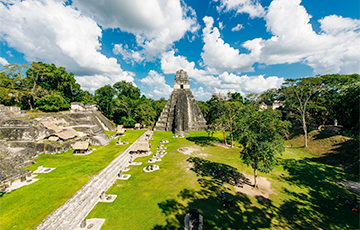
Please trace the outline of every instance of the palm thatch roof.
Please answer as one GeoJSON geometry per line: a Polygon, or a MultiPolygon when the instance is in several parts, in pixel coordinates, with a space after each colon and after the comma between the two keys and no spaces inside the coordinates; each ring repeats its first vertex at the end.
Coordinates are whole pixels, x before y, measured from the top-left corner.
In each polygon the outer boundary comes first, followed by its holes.
{"type": "Polygon", "coordinates": [[[73,149],[76,150],[87,150],[89,145],[89,142],[85,141],[79,141],[77,142],[73,145],[73,149]]]}
{"type": "Polygon", "coordinates": [[[57,136],[61,139],[64,140],[68,140],[73,138],[77,136],[79,136],[79,135],[75,130],[71,129],[67,129],[67,130],[62,131],[58,133],[53,134],[57,136]]]}
{"type": "Polygon", "coordinates": [[[125,133],[126,131],[127,130],[123,128],[123,125],[118,125],[117,128],[117,133],[125,133]]]}
{"type": "Polygon", "coordinates": [[[145,151],[145,152],[150,150],[150,145],[148,140],[140,140],[135,144],[134,144],[130,150],[130,152],[145,151]]]}
{"type": "Polygon", "coordinates": [[[62,129],[54,124],[53,122],[49,121],[42,121],[44,122],[40,122],[48,129],[51,129],[55,131],[57,133],[62,131],[62,129]]]}

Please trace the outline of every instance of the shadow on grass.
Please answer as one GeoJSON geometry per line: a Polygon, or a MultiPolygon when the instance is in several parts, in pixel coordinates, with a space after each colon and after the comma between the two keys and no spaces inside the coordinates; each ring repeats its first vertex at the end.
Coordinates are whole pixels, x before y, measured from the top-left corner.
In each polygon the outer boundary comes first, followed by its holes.
{"type": "Polygon", "coordinates": [[[184,229],[183,221],[185,216],[192,208],[197,208],[204,217],[204,229],[252,229],[269,228],[271,224],[272,214],[274,208],[270,200],[260,203],[260,207],[254,206],[248,197],[242,194],[233,195],[225,188],[221,186],[221,181],[223,177],[229,182],[235,178],[241,178],[242,175],[234,170],[234,173],[231,172],[231,166],[192,157],[187,160],[193,164],[192,170],[198,175],[198,182],[201,187],[200,191],[185,189],[178,194],[177,199],[168,199],[158,204],[163,213],[167,216],[167,224],[163,226],[158,225],[153,228],[154,230],[177,229],[184,229]],[[232,205],[227,209],[224,205],[225,204],[220,198],[221,191],[225,192],[226,200],[233,199],[232,205]],[[210,171],[216,168],[217,172],[224,171],[225,173],[224,177],[219,176],[215,178],[210,171]],[[183,205],[183,201],[188,204],[183,205]],[[181,203],[176,200],[181,200],[181,203]]]}
{"type": "Polygon", "coordinates": [[[215,145],[211,142],[219,142],[219,139],[215,137],[211,137],[201,136],[199,137],[187,137],[186,139],[193,142],[198,145],[203,146],[213,146],[215,145]]]}
{"type": "MultiPolygon", "coordinates": [[[[184,229],[183,221],[186,213],[196,207],[204,217],[204,229],[260,229],[264,228],[309,229],[358,229],[359,225],[359,217],[358,213],[352,212],[350,206],[344,203],[344,200],[337,199],[335,195],[339,194],[345,198],[351,198],[351,194],[334,182],[342,177],[332,169],[304,160],[285,159],[281,161],[282,165],[289,175],[280,177],[279,180],[283,180],[288,186],[279,195],[284,201],[280,204],[274,205],[272,200],[259,196],[255,201],[247,196],[240,193],[234,195],[221,186],[221,182],[220,178],[215,178],[210,174],[209,170],[213,168],[219,168],[227,170],[228,178],[234,177],[229,172],[231,168],[229,165],[216,163],[198,158],[190,158],[187,160],[193,164],[192,170],[196,172],[201,189],[196,191],[188,189],[182,189],[175,199],[169,199],[157,204],[166,216],[166,225],[156,225],[152,230],[157,230],[184,229]],[[226,199],[233,199],[233,204],[229,209],[225,209],[219,195],[224,189],[226,199]]],[[[235,171],[234,175],[242,175],[235,171]]]]}
{"type": "Polygon", "coordinates": [[[339,135],[338,134],[326,132],[324,131],[319,131],[318,133],[313,136],[314,141],[315,140],[319,140],[329,138],[335,136],[339,135]]]}
{"type": "Polygon", "coordinates": [[[324,229],[359,229],[359,214],[351,211],[351,206],[345,204],[345,200],[340,200],[335,197],[339,194],[343,197],[349,199],[352,197],[350,193],[336,183],[337,181],[342,180],[342,176],[331,168],[324,166],[323,167],[306,160],[285,159],[287,160],[282,160],[283,168],[289,172],[289,176],[281,177],[289,184],[308,189],[308,193],[291,191],[285,188],[284,192],[289,199],[280,206],[277,211],[278,218],[283,222],[288,222],[295,229],[313,229],[317,228],[324,229]]]}
{"type": "Polygon", "coordinates": [[[343,168],[345,173],[358,180],[359,178],[359,159],[360,143],[355,140],[348,140],[348,141],[334,145],[334,148],[328,153],[316,158],[311,158],[312,161],[330,165],[343,168]]]}

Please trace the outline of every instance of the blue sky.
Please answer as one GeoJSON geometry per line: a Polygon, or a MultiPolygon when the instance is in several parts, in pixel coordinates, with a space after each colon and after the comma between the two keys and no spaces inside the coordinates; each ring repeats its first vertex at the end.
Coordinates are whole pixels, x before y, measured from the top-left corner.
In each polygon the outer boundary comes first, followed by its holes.
{"type": "Polygon", "coordinates": [[[55,64],[66,68],[68,72],[73,72],[82,88],[91,92],[107,84],[113,85],[117,81],[125,80],[133,82],[146,96],[156,99],[163,97],[168,98],[172,90],[175,72],[180,69],[186,70],[190,78],[192,91],[197,100],[208,100],[213,93],[239,92],[244,95],[248,93],[259,93],[270,88],[279,87],[285,79],[312,76],[319,74],[345,74],[360,73],[360,0],[341,0],[220,0],[215,1],[203,0],[122,0],[75,0],[71,1],[51,0],[5,0],[0,3],[0,65],[38,61],[55,64]]]}

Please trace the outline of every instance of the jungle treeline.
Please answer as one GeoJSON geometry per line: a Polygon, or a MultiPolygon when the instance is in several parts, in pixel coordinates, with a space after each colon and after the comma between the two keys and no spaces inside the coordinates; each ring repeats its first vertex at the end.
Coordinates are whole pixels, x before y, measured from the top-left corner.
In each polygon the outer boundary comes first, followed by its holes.
{"type": "MultiPolygon", "coordinates": [[[[58,67],[54,64],[48,64],[40,62],[34,62],[29,65],[12,64],[0,67],[0,104],[8,106],[17,106],[24,110],[38,110],[46,112],[53,112],[69,110],[71,102],[94,103],[98,105],[103,114],[117,124],[123,124],[127,126],[132,126],[136,123],[151,125],[155,123],[166,103],[165,98],[154,100],[143,95],[140,90],[130,82],[121,81],[111,85],[106,85],[96,90],[94,94],[81,89],[75,78],[73,73],[68,73],[64,67],[58,67]]],[[[270,89],[259,94],[242,95],[236,92],[225,95],[213,94],[212,98],[207,101],[197,101],[211,130],[231,131],[235,126],[234,121],[241,106],[259,106],[263,104],[269,105],[275,102],[282,102],[282,119],[294,119],[303,127],[305,134],[309,125],[318,127],[330,124],[336,124],[341,125],[353,135],[359,134],[359,112],[360,74],[344,75],[334,74],[296,79],[287,79],[279,89],[270,89]]]]}

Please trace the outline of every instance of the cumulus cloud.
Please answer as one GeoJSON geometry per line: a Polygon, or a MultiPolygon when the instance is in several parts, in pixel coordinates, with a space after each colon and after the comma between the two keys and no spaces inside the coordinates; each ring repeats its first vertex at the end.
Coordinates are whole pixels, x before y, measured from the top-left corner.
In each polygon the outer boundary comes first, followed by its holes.
{"type": "Polygon", "coordinates": [[[193,33],[199,29],[197,22],[195,11],[186,5],[183,1],[177,0],[150,0],[146,1],[140,0],[124,1],[102,0],[104,1],[92,0],[73,0],[74,6],[80,9],[82,13],[92,16],[103,28],[120,28],[120,30],[134,34],[138,45],[144,48],[147,54],[147,58],[150,59],[158,54],[163,52],[172,46],[173,42],[177,41],[184,37],[186,32],[193,33]]]}
{"type": "Polygon", "coordinates": [[[206,101],[210,99],[212,95],[212,93],[205,91],[204,91],[203,87],[199,87],[198,89],[193,89],[192,92],[196,100],[206,101]]]}
{"type": "Polygon", "coordinates": [[[134,78],[135,74],[131,72],[125,71],[122,72],[122,73],[114,75],[109,76],[105,75],[98,75],[98,74],[87,76],[75,76],[77,83],[79,83],[83,89],[85,89],[91,92],[92,93],[94,93],[96,89],[98,89],[105,85],[112,85],[117,82],[124,80],[128,82],[131,82],[136,86],[133,81],[134,81],[134,78]]]}
{"type": "Polygon", "coordinates": [[[220,6],[216,7],[219,12],[223,11],[225,12],[232,11],[236,11],[237,14],[247,13],[252,18],[258,17],[262,17],[265,15],[265,11],[261,4],[256,0],[220,0],[220,6]]]}
{"type": "Polygon", "coordinates": [[[349,18],[344,18],[341,16],[333,15],[331,15],[319,20],[320,25],[321,24],[320,28],[327,34],[335,35],[339,35],[341,33],[345,33],[353,31],[360,29],[360,20],[356,20],[349,18]]]}
{"type": "MultiPolygon", "coordinates": [[[[6,41],[9,46],[24,54],[26,60],[30,62],[35,61],[42,61],[50,63],[54,63],[59,66],[64,66],[70,71],[80,76],[88,76],[83,78],[97,82],[102,81],[91,76],[104,76],[104,79],[121,78],[132,80],[131,74],[123,71],[115,58],[109,58],[100,53],[101,47],[99,40],[102,35],[102,30],[94,20],[81,14],[79,11],[69,6],[65,6],[62,1],[46,0],[37,1],[33,0],[22,1],[18,0],[14,0],[7,4],[0,4],[0,40],[6,41]]],[[[105,84],[108,80],[104,81],[98,85],[105,84]]]]}
{"type": "MultiPolygon", "coordinates": [[[[319,20],[321,33],[315,33],[310,22],[311,15],[309,15],[304,7],[300,4],[302,0],[273,0],[270,5],[264,18],[266,22],[267,31],[274,35],[269,39],[256,38],[245,42],[241,45],[248,50],[248,53],[241,53],[236,49],[232,47],[222,39],[219,30],[213,26],[213,19],[210,17],[204,17],[204,21],[206,26],[203,30],[203,38],[204,44],[201,56],[205,65],[214,72],[220,73],[226,71],[250,72],[254,63],[257,63],[269,65],[300,62],[311,66],[316,74],[335,73],[340,73],[347,74],[360,72],[360,20],[331,15],[319,20]]],[[[223,9],[229,9],[239,1],[222,1],[223,9]]]]}
{"type": "Polygon", "coordinates": [[[232,32],[237,31],[238,31],[244,28],[245,27],[241,24],[237,24],[236,26],[231,29],[231,31],[234,31],[232,32]]]}
{"type": "Polygon", "coordinates": [[[113,49],[113,53],[116,54],[120,54],[123,56],[123,60],[124,60],[128,63],[132,63],[132,64],[136,63],[140,63],[145,59],[144,54],[144,52],[140,51],[129,50],[127,45],[124,46],[124,48],[122,44],[115,44],[113,49]]]}
{"type": "Polygon", "coordinates": [[[243,96],[248,93],[261,93],[261,92],[271,88],[279,88],[285,79],[274,76],[266,77],[263,75],[254,76],[242,75],[238,75],[225,71],[220,74],[214,74],[208,69],[197,69],[194,62],[189,62],[185,57],[180,55],[176,56],[174,51],[169,51],[162,56],[161,65],[162,71],[167,74],[175,74],[177,70],[184,69],[188,74],[191,79],[195,80],[195,85],[199,83],[206,87],[206,91],[202,86],[197,89],[193,89],[193,92],[196,98],[202,100],[208,100],[213,93],[220,93],[225,94],[229,92],[240,92],[243,96]]]}
{"type": "Polygon", "coordinates": [[[245,75],[239,76],[232,73],[225,72],[220,74],[218,78],[220,79],[221,83],[220,87],[216,88],[218,93],[237,92],[241,92],[242,94],[253,93],[260,93],[268,89],[273,88],[279,88],[285,79],[274,76],[272,76],[265,78],[264,75],[253,76],[249,76],[245,75]]]}
{"type": "Polygon", "coordinates": [[[251,57],[256,56],[257,47],[251,47],[254,48],[250,54],[241,54],[238,49],[233,48],[220,37],[220,33],[217,27],[213,27],[214,21],[212,17],[205,16],[203,20],[206,26],[203,30],[203,40],[204,42],[203,51],[201,54],[202,59],[205,65],[214,71],[218,73],[224,71],[235,71],[248,72],[253,71],[252,65],[255,61],[255,59],[251,57]]]}
{"type": "Polygon", "coordinates": [[[170,85],[166,84],[164,76],[153,70],[150,70],[148,74],[149,75],[139,81],[148,87],[147,88],[148,93],[145,93],[147,96],[160,98],[161,97],[169,97],[172,91],[172,89],[170,85]]]}
{"type": "Polygon", "coordinates": [[[252,50],[251,46],[261,47],[259,54],[258,62],[268,64],[304,62],[313,68],[316,73],[349,73],[360,72],[360,41],[359,20],[356,19],[344,18],[333,15],[320,20],[321,28],[323,31],[320,35],[314,31],[310,22],[311,15],[309,15],[304,7],[300,5],[301,0],[274,0],[270,5],[266,16],[265,17],[267,30],[274,35],[271,39],[265,40],[261,39],[250,41],[252,44],[245,42],[243,46],[252,50]]]}
{"type": "Polygon", "coordinates": [[[9,64],[7,60],[5,58],[1,57],[0,58],[0,65],[8,65],[9,64]]]}

